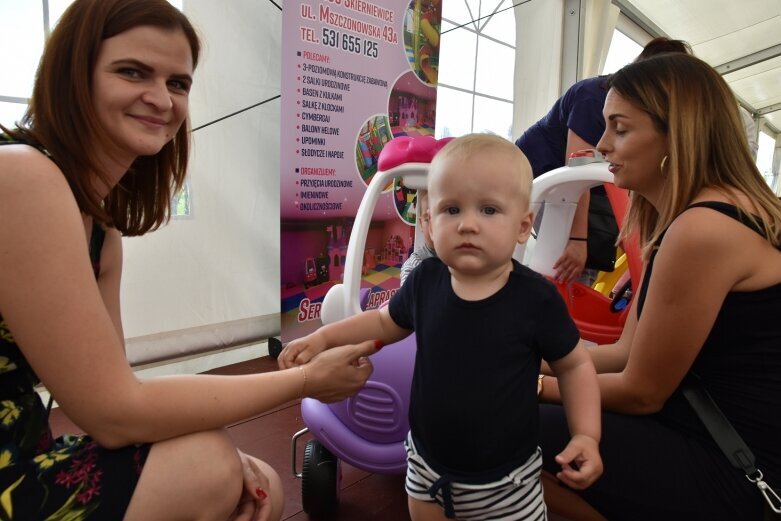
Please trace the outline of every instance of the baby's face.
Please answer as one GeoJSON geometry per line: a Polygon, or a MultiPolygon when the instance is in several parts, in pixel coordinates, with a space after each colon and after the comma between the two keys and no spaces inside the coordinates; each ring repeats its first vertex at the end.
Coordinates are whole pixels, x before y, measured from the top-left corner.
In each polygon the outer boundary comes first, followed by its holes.
{"type": "Polygon", "coordinates": [[[510,263],[516,244],[527,239],[531,229],[531,214],[528,207],[529,195],[524,187],[517,162],[506,152],[488,149],[466,157],[445,158],[432,173],[429,182],[430,227],[435,249],[439,257],[451,268],[469,274],[479,274],[502,268],[510,263]]]}

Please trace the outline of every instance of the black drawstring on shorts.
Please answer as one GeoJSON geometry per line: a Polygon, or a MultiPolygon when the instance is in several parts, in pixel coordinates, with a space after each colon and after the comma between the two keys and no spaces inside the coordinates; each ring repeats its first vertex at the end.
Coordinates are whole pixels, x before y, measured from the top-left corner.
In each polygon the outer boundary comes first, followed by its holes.
{"type": "Polygon", "coordinates": [[[453,503],[451,486],[452,478],[447,473],[438,478],[428,490],[428,492],[432,499],[436,498],[437,494],[441,489],[445,516],[450,519],[454,519],[455,515],[453,503]]]}

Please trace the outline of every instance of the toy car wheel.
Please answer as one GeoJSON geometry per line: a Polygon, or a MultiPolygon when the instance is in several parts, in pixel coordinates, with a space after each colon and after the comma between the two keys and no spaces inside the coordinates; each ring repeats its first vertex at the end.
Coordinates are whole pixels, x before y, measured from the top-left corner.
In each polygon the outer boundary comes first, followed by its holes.
{"type": "Polygon", "coordinates": [[[306,445],[303,459],[302,478],[302,496],[303,510],[310,516],[314,518],[326,518],[336,511],[338,504],[338,499],[341,477],[341,462],[317,440],[309,440],[306,445]]]}
{"type": "Polygon", "coordinates": [[[267,346],[269,354],[272,358],[277,359],[279,355],[283,349],[282,343],[280,339],[276,337],[270,337],[267,341],[267,346]]]}

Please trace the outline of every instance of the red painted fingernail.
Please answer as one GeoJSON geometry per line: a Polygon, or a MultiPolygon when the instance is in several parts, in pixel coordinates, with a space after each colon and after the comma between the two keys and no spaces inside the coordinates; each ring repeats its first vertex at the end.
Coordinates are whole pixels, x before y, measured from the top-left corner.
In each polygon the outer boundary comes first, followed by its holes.
{"type": "Polygon", "coordinates": [[[380,350],[385,344],[380,340],[374,340],[374,346],[376,350],[380,350]]]}
{"type": "Polygon", "coordinates": [[[256,488],[255,492],[258,498],[259,498],[262,500],[266,499],[267,495],[265,491],[261,488],[260,487],[256,488]]]}

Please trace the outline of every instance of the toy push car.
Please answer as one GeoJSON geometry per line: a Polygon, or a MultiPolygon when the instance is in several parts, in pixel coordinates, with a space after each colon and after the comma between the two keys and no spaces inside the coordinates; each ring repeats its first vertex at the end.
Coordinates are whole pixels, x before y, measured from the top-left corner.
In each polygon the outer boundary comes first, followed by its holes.
{"type": "MultiPolygon", "coordinates": [[[[294,435],[292,441],[293,474],[302,479],[302,500],[304,511],[313,517],[324,517],[333,512],[338,504],[341,460],[368,472],[384,474],[402,474],[406,469],[406,454],[404,440],[409,429],[407,417],[415,349],[414,335],[389,346],[372,356],[374,372],[363,388],[353,397],[334,404],[325,404],[310,398],[302,399],[301,412],[306,428],[294,435]],[[296,467],[297,440],[309,431],[314,438],[306,443],[301,473],[296,467]]],[[[349,241],[344,267],[344,283],[333,286],[325,296],[321,311],[321,319],[325,325],[362,311],[361,269],[368,231],[374,209],[383,189],[396,177],[402,177],[405,186],[414,189],[423,188],[431,157],[450,139],[437,140],[431,137],[400,137],[390,141],[380,155],[377,173],[373,178],[360,204],[349,241]]],[[[369,296],[364,288],[363,301],[369,296]]]]}
{"type": "MultiPolygon", "coordinates": [[[[584,192],[594,186],[604,184],[619,227],[621,227],[628,203],[627,192],[614,186],[612,174],[607,170],[607,164],[596,149],[573,154],[569,165],[547,172],[534,180],[532,190],[532,209],[536,215],[544,204],[544,209],[532,255],[527,259],[529,267],[553,280],[555,272],[552,267],[566,246],[577,203],[584,192]]],[[[619,338],[629,310],[626,300],[628,284],[611,299],[590,287],[578,282],[565,285],[554,281],[563,297],[583,339],[599,344],[615,342],[619,338]]],[[[635,236],[626,241],[622,241],[621,246],[627,255],[631,282],[640,280],[642,266],[638,243],[635,236]]],[[[525,245],[518,245],[515,258],[524,259],[525,245]]]]}

